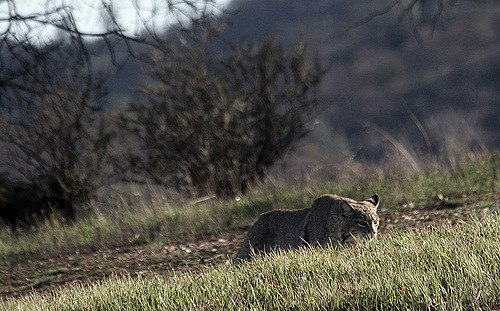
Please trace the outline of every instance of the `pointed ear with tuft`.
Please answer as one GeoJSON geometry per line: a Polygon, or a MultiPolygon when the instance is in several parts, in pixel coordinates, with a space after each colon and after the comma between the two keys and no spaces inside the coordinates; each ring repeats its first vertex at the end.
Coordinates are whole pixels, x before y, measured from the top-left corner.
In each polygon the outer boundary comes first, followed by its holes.
{"type": "Polygon", "coordinates": [[[371,202],[374,206],[375,204],[375,208],[378,208],[379,204],[379,196],[376,194],[374,194],[374,195],[364,201],[366,201],[371,202]]]}

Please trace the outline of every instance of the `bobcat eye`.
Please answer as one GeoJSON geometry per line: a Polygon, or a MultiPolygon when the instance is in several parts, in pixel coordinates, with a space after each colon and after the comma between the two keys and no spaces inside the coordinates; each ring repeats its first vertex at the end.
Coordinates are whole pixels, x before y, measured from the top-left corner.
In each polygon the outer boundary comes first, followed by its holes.
{"type": "Polygon", "coordinates": [[[379,225],[379,221],[375,220],[377,221],[374,221],[374,224],[377,228],[379,225]]]}

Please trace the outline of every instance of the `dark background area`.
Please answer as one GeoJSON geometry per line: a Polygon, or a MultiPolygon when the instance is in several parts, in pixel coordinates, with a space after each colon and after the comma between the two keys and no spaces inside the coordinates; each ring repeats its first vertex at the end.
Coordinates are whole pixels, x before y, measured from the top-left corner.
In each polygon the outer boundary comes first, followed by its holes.
{"type": "MultiPolygon", "coordinates": [[[[500,6],[494,1],[464,1],[455,6],[446,8],[438,21],[431,38],[431,17],[419,19],[416,26],[422,41],[420,46],[407,20],[399,20],[400,12],[396,9],[378,16],[373,15],[387,5],[387,1],[302,1],[236,0],[228,8],[229,14],[223,16],[229,22],[223,37],[229,41],[238,42],[273,37],[283,42],[284,46],[291,49],[300,40],[326,64],[331,64],[331,69],[324,78],[319,91],[320,105],[317,116],[311,124],[311,133],[300,145],[291,161],[296,165],[305,166],[332,161],[337,162],[349,157],[370,161],[378,161],[392,148],[378,128],[394,138],[415,156],[432,154],[448,161],[451,156],[466,151],[492,151],[500,147],[500,57],[500,6]]],[[[111,102],[118,106],[133,96],[135,87],[140,77],[138,64],[131,62],[110,83],[111,102]]]]}

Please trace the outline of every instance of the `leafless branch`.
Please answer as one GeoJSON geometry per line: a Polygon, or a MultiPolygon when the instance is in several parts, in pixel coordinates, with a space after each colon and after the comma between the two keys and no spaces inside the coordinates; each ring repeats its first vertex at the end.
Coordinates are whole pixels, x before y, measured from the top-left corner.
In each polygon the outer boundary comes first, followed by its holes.
{"type": "MultiPolygon", "coordinates": [[[[398,12],[398,18],[399,22],[406,20],[412,33],[420,46],[423,46],[423,42],[422,37],[419,32],[419,28],[418,24],[420,21],[415,16],[415,11],[420,10],[421,16],[421,21],[425,22],[428,14],[424,11],[429,5],[428,1],[424,0],[412,0],[408,2],[401,0],[389,0],[387,5],[371,13],[370,15],[354,24],[351,29],[354,29],[364,25],[370,22],[376,18],[386,14],[397,8],[398,12]]],[[[433,38],[439,19],[441,18],[445,8],[445,0],[433,0],[434,5],[431,9],[430,15],[431,19],[429,33],[429,37],[433,38]]],[[[453,0],[449,3],[456,4],[453,0]]]]}
{"type": "Polygon", "coordinates": [[[161,37],[165,36],[168,26],[166,20],[180,24],[188,22],[196,22],[199,18],[222,9],[212,0],[161,0],[153,2],[154,6],[149,10],[147,19],[141,10],[145,10],[137,0],[129,0],[135,8],[139,23],[136,28],[143,28],[143,33],[132,33],[121,24],[118,18],[119,11],[113,7],[112,2],[105,0],[101,0],[98,6],[101,10],[101,15],[105,17],[108,21],[107,29],[95,31],[84,31],[75,18],[75,8],[64,3],[54,8],[49,7],[46,11],[25,14],[19,10],[16,0],[0,0],[0,4],[5,5],[6,11],[0,18],[0,24],[4,25],[0,34],[0,91],[0,106],[2,101],[2,97],[10,92],[6,90],[16,89],[25,92],[34,91],[18,81],[25,76],[41,83],[36,76],[37,69],[44,59],[54,51],[50,50],[64,44],[71,43],[78,52],[81,57],[87,60],[87,71],[92,72],[91,53],[88,49],[88,39],[101,39],[113,65],[119,68],[131,57],[139,57],[134,47],[140,45],[148,46],[157,49],[161,49],[161,37]],[[40,37],[41,32],[48,29],[57,30],[67,37],[58,39],[44,39],[40,37]],[[159,25],[158,18],[166,21],[164,25],[159,25]],[[117,50],[122,57],[118,59],[117,50]],[[127,51],[122,51],[124,46],[127,51]]]}

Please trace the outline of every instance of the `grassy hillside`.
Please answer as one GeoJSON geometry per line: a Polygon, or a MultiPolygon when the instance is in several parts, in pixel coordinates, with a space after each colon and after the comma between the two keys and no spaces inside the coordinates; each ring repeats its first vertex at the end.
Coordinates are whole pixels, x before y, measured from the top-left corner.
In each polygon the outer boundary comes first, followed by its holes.
{"type": "Polygon", "coordinates": [[[381,179],[367,179],[351,184],[334,183],[304,188],[275,189],[265,193],[245,196],[238,200],[209,202],[203,205],[183,206],[164,205],[142,209],[132,212],[119,213],[115,216],[94,215],[71,226],[46,225],[33,232],[12,233],[7,231],[0,232],[0,262],[11,262],[20,257],[33,256],[42,256],[80,251],[89,251],[117,246],[144,244],[154,242],[167,243],[192,235],[209,232],[218,232],[252,224],[260,213],[273,209],[282,208],[294,209],[308,207],[313,199],[324,193],[334,193],[361,200],[376,192],[381,196],[381,206],[379,213],[395,214],[395,212],[412,210],[417,211],[433,208],[464,206],[472,206],[479,209],[486,209],[493,206],[499,195],[500,183],[499,179],[500,155],[496,154],[476,162],[472,162],[449,174],[432,172],[403,176],[388,175],[381,179]]]}
{"type": "Polygon", "coordinates": [[[7,231],[0,232],[0,298],[19,298],[37,292],[46,292],[75,283],[89,285],[116,277],[168,278],[182,272],[199,273],[223,265],[238,249],[248,228],[262,212],[275,208],[300,208],[309,206],[313,199],[323,193],[335,193],[355,198],[366,198],[374,192],[380,193],[382,200],[379,215],[381,219],[380,234],[383,240],[388,235],[397,235],[398,230],[407,231],[432,230],[443,225],[456,225],[470,218],[481,219],[500,213],[500,186],[499,182],[500,156],[496,155],[466,164],[462,168],[450,173],[429,172],[411,175],[387,174],[379,179],[369,178],[348,184],[333,183],[318,185],[307,185],[301,188],[277,188],[273,190],[246,196],[239,200],[217,201],[187,206],[175,206],[163,204],[148,208],[143,207],[131,212],[117,210],[115,214],[95,215],[71,226],[47,225],[34,232],[20,232],[13,234],[7,231]]]}
{"type": "Polygon", "coordinates": [[[221,267],[198,274],[189,273],[168,278],[157,277],[145,278],[116,277],[89,287],[76,286],[56,291],[47,296],[35,295],[19,300],[6,301],[3,305],[4,309],[41,310],[214,310],[374,310],[467,310],[492,309],[500,307],[500,215],[496,214],[482,221],[474,220],[454,226],[445,226],[437,229],[403,233],[396,231],[370,242],[362,243],[352,248],[306,250],[271,256],[237,267],[233,266],[221,267]]]}

